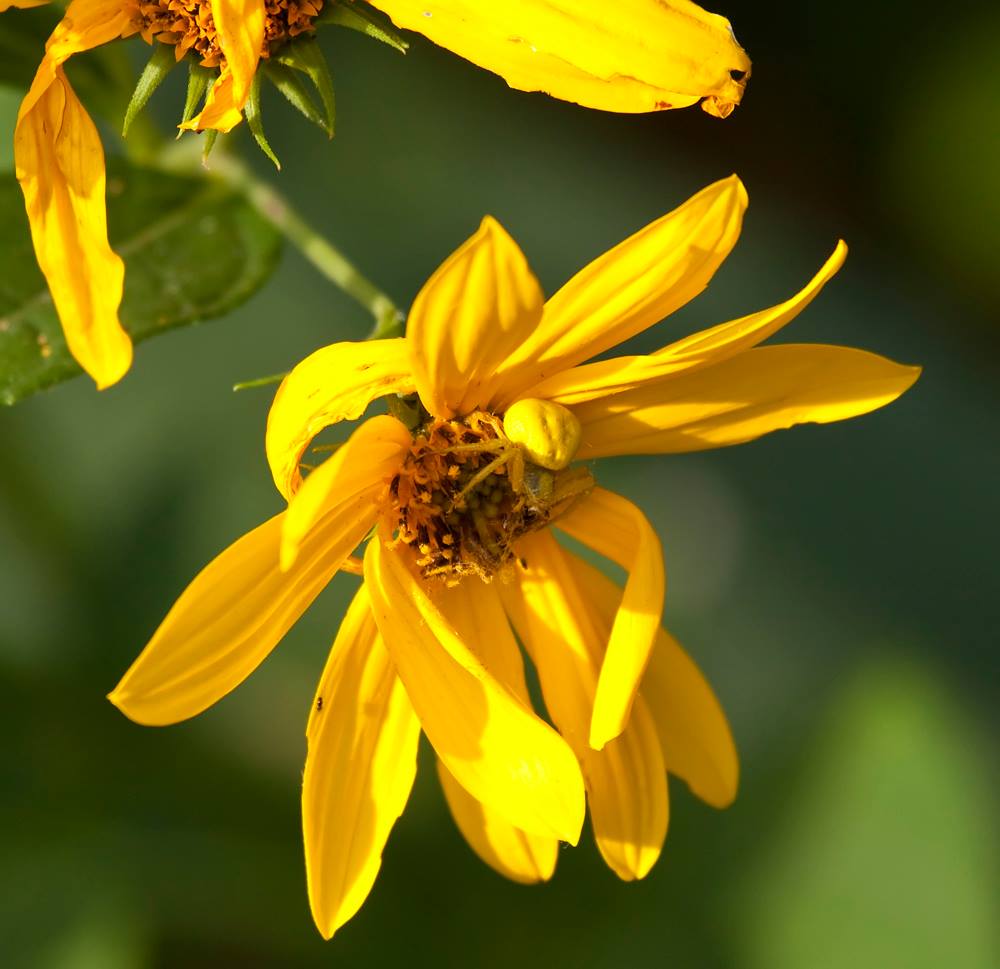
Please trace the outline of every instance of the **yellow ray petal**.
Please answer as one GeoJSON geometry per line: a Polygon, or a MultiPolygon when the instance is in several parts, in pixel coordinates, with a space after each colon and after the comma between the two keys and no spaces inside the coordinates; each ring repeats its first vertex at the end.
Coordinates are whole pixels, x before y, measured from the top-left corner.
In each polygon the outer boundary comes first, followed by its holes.
{"type": "Polygon", "coordinates": [[[15,8],[26,9],[44,5],[50,0],[0,0],[0,13],[6,12],[8,9],[15,8]]]}
{"type": "Polygon", "coordinates": [[[784,303],[699,332],[673,343],[650,355],[621,357],[582,365],[555,375],[533,389],[533,393],[569,406],[639,387],[684,370],[715,364],[761,342],[798,316],[842,266],[847,253],[846,244],[841,240],[828,260],[806,287],[784,303]]]}
{"type": "MultiPolygon", "coordinates": [[[[516,828],[494,810],[468,794],[439,759],[438,772],[442,787],[456,824],[474,852],[485,862],[501,874],[517,882],[530,883],[549,880],[555,869],[559,844],[557,839],[528,833],[516,828]]],[[[525,679],[523,662],[495,587],[471,578],[453,588],[441,590],[434,600],[458,635],[484,666],[529,709],[531,703],[525,679]]]]}
{"type": "Polygon", "coordinates": [[[576,760],[564,741],[485,668],[432,602],[397,553],[383,550],[379,539],[370,542],[365,557],[365,575],[377,623],[424,730],[443,763],[468,792],[518,828],[536,834],[577,843],[584,814],[583,783],[576,760]]]}
{"type": "Polygon", "coordinates": [[[416,759],[420,730],[419,723],[374,624],[366,591],[362,585],[344,617],[318,687],[307,729],[308,749],[303,783],[302,812],[308,891],[312,915],[321,934],[328,939],[357,912],[370,891],[381,865],[382,853],[393,826],[405,808],[416,773],[416,759]]]}
{"type": "Polygon", "coordinates": [[[718,808],[728,807],[736,797],[739,779],[739,766],[736,748],[727,719],[713,691],[696,665],[669,633],[661,630],[642,684],[642,693],[653,716],[668,770],[685,781],[693,793],[707,803],[718,808]]]}
{"type": "Polygon", "coordinates": [[[198,714],[241,683],[262,661],[333,576],[373,524],[375,514],[372,494],[365,495],[332,511],[311,532],[302,545],[295,565],[285,573],[278,568],[283,513],[243,536],[208,565],[183,592],[150,641],[108,698],[130,719],[148,725],[166,725],[198,714]]]}
{"type": "MultiPolygon", "coordinates": [[[[652,716],[659,739],[667,770],[683,779],[698,797],[715,807],[724,808],[733,802],[737,791],[739,772],[737,753],[727,720],[715,695],[698,668],[670,634],[661,628],[643,679],[640,694],[652,716]]],[[[599,614],[610,618],[616,613],[623,592],[611,579],[579,560],[574,560],[574,571],[580,586],[599,614]]]]}
{"type": "Polygon", "coordinates": [[[279,386],[268,416],[265,443],[268,460],[276,486],[288,500],[302,482],[297,463],[311,439],[323,429],[344,420],[353,420],[359,417],[374,399],[394,393],[411,393],[414,388],[406,339],[396,339],[338,343],[318,350],[297,365],[279,386]]]}
{"type": "Polygon", "coordinates": [[[624,568],[628,574],[624,595],[614,615],[595,697],[589,742],[597,750],[622,732],[628,722],[634,699],[660,626],[663,607],[665,582],[662,549],[657,535],[640,509],[623,497],[600,488],[596,488],[557,521],[558,527],[624,568]]]}
{"type": "Polygon", "coordinates": [[[655,221],[590,263],[548,300],[540,326],[499,370],[503,381],[499,399],[500,410],[522,396],[539,396],[532,388],[540,382],[610,348],[652,326],[702,292],[737,240],[748,198],[740,180],[733,176],[708,186],[672,212],[655,221]]]}
{"type": "Polygon", "coordinates": [[[179,127],[189,130],[213,129],[225,133],[240,123],[264,42],[265,18],[265,0],[211,0],[210,6],[216,29],[216,37],[225,59],[225,63],[218,79],[209,91],[204,108],[199,114],[179,127]]]}
{"type": "Polygon", "coordinates": [[[447,803],[458,828],[469,845],[479,858],[500,874],[518,883],[531,884],[549,880],[554,873],[558,856],[559,842],[553,838],[529,834],[513,826],[502,817],[476,800],[457,782],[439,758],[437,764],[439,778],[447,803]]]}
{"type": "Polygon", "coordinates": [[[600,611],[584,591],[577,573],[588,566],[561,549],[549,532],[531,535],[519,545],[519,554],[528,565],[518,573],[519,583],[501,588],[507,609],[538,671],[546,705],[551,716],[580,759],[586,785],[595,837],[604,860],[624,880],[644,877],[658,858],[668,828],[668,801],[664,765],[654,725],[642,697],[636,698],[628,728],[598,752],[587,743],[603,647],[609,636],[617,602],[611,610],[600,611]]]}
{"type": "Polygon", "coordinates": [[[621,112],[644,112],[689,106],[705,96],[705,109],[718,116],[727,116],[741,99],[751,62],[734,38],[729,22],[685,0],[617,0],[613,6],[594,0],[555,3],[538,0],[506,0],[502,3],[483,3],[476,0],[374,0],[372,4],[390,15],[398,26],[420,32],[434,42],[503,77],[513,89],[539,91],[592,108],[621,112]]]}
{"type": "Polygon", "coordinates": [[[866,351],[835,346],[786,344],[754,348],[713,366],[694,370],[606,398],[589,402],[573,409],[583,425],[583,438],[578,457],[583,460],[610,455],[696,451],[746,442],[769,432],[808,422],[827,423],[867,413],[892,402],[910,387],[920,374],[920,368],[903,366],[866,351]]]}
{"type": "Polygon", "coordinates": [[[105,175],[104,156],[98,132],[69,84],[61,65],[73,55],[117,38],[127,26],[130,17],[119,0],[74,0],[46,44],[46,53],[20,109],[14,136],[15,171],[23,192],[36,258],[47,281],[71,354],[102,390],[120,379],[129,368],[132,358],[132,342],[121,326],[117,315],[123,289],[124,265],[108,244],[105,204],[105,175]]]}
{"type": "Polygon", "coordinates": [[[417,390],[426,409],[435,416],[445,418],[469,412],[489,400],[494,391],[496,369],[536,327],[541,317],[544,299],[539,283],[531,272],[519,247],[496,220],[487,216],[477,231],[437,269],[416,297],[408,317],[407,332],[417,390]]]}
{"type": "Polygon", "coordinates": [[[400,421],[388,415],[379,415],[364,422],[332,456],[306,478],[302,486],[293,496],[284,519],[280,559],[282,570],[286,571],[294,562],[304,539],[317,522],[335,506],[374,486],[386,484],[400,466],[412,441],[411,435],[400,421]]]}

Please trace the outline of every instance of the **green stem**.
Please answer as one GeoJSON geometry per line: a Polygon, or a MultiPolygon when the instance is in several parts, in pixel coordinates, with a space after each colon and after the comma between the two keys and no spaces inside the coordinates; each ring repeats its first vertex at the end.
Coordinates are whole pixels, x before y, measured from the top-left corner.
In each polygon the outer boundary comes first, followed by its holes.
{"type": "Polygon", "coordinates": [[[278,191],[260,179],[240,160],[231,155],[219,155],[212,159],[212,169],[240,190],[263,217],[279,231],[326,277],[368,310],[376,321],[369,338],[385,338],[402,335],[403,315],[388,296],[383,293],[352,264],[343,253],[308,224],[278,191]]]}

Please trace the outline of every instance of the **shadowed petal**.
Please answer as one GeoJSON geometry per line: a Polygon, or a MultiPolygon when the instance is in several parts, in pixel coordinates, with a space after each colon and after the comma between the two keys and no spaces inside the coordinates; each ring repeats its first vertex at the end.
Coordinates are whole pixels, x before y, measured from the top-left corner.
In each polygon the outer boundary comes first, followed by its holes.
{"type": "Polygon", "coordinates": [[[549,532],[537,532],[519,544],[519,554],[527,566],[518,572],[518,583],[501,588],[507,610],[536,667],[549,714],[579,757],[584,776],[595,837],[604,860],[623,880],[644,878],[659,856],[668,825],[668,800],[664,765],[654,725],[642,697],[636,698],[628,727],[600,751],[590,748],[588,738],[602,652],[609,636],[614,612],[601,612],[587,596],[578,577],[585,564],[561,548],[549,532]]]}
{"type": "Polygon", "coordinates": [[[615,612],[603,656],[594,704],[589,742],[596,750],[621,733],[628,722],[634,699],[661,623],[665,585],[662,549],[658,536],[640,509],[623,497],[600,488],[596,488],[556,522],[558,527],[624,568],[628,575],[623,596],[615,612]]]}
{"type": "Polygon", "coordinates": [[[302,794],[302,811],[308,891],[314,921],[327,940],[356,913],[368,895],[380,868],[383,850],[395,822],[403,812],[415,778],[420,725],[375,626],[366,591],[362,585],[349,607],[330,653],[314,701],[307,731],[308,747],[302,794]]]}
{"type": "Polygon", "coordinates": [[[583,460],[610,455],[696,451],[746,442],[773,431],[808,422],[828,423],[864,414],[893,402],[916,381],[921,368],[904,366],[866,351],[835,346],[786,344],[754,348],[710,367],[701,368],[573,408],[584,429],[578,457],[583,460]]]}
{"type": "Polygon", "coordinates": [[[522,830],[577,843],[584,814],[584,792],[578,764],[564,741],[483,666],[411,574],[398,553],[384,550],[377,538],[369,543],[365,557],[365,575],[377,623],[430,743],[455,778],[470,794],[522,830]]]}

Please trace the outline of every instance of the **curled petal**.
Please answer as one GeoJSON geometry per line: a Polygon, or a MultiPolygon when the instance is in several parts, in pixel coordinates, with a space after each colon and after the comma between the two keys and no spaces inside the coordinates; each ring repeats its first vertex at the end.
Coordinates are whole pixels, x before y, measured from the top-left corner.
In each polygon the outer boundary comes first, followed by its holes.
{"type": "Polygon", "coordinates": [[[558,519],[558,527],[625,569],[628,575],[623,596],[615,612],[603,655],[594,703],[589,743],[598,750],[623,731],[628,722],[634,700],[661,623],[665,585],[662,549],[658,536],[641,510],[623,497],[596,487],[588,496],[574,505],[570,512],[558,519]]]}
{"type": "Polygon", "coordinates": [[[224,133],[229,131],[239,123],[248,98],[264,41],[265,19],[265,0],[211,0],[211,9],[216,29],[216,36],[225,60],[220,76],[209,92],[201,113],[179,127],[188,130],[214,129],[224,133]]]}
{"type": "Polygon", "coordinates": [[[386,483],[398,469],[411,443],[411,436],[403,424],[391,416],[379,415],[364,422],[345,443],[325,462],[305,479],[303,486],[293,496],[284,520],[281,551],[281,568],[286,571],[294,562],[303,541],[318,521],[335,506],[351,499],[361,492],[386,483]]]}
{"type": "Polygon", "coordinates": [[[123,290],[124,266],[108,243],[105,203],[105,163],[98,132],[67,80],[61,64],[75,54],[115,39],[127,28],[129,13],[118,0],[74,0],[48,41],[45,54],[31,86],[20,107],[14,138],[15,170],[23,192],[36,257],[47,282],[72,355],[102,389],[118,381],[130,367],[133,347],[117,316],[123,290]]]}
{"type": "Polygon", "coordinates": [[[746,191],[737,177],[733,176],[708,186],[679,207],[644,228],[585,266],[547,301],[540,326],[499,369],[503,380],[497,401],[501,410],[521,396],[548,396],[533,389],[556,374],[609,349],[653,325],[701,293],[738,240],[747,203],[746,191]]]}
{"type": "Polygon", "coordinates": [[[665,769],[655,727],[642,697],[636,699],[629,724],[621,734],[598,751],[589,745],[591,714],[603,650],[609,636],[617,602],[610,611],[590,600],[582,585],[579,572],[590,567],[561,548],[549,532],[541,532],[524,539],[518,553],[525,564],[518,573],[518,582],[502,588],[505,606],[538,671],[545,702],[550,715],[579,758],[584,775],[595,838],[604,860],[621,879],[630,880],[645,877],[659,856],[666,833],[669,813],[665,769]]]}
{"type": "Polygon", "coordinates": [[[579,404],[662,380],[670,374],[718,363],[765,340],[794,319],[807,307],[842,266],[847,254],[846,244],[841,240],[822,268],[804,288],[789,300],[774,306],[693,334],[648,355],[619,357],[585,364],[562,372],[542,382],[533,392],[567,406],[579,404]]]}
{"type": "Polygon", "coordinates": [[[588,402],[573,409],[584,427],[579,457],[584,459],[623,454],[673,453],[702,450],[747,442],[767,433],[807,422],[828,423],[867,413],[894,401],[918,379],[920,368],[900,365],[880,356],[861,350],[836,346],[783,344],[753,348],[714,365],[680,374],[605,398],[588,402]]]}
{"type": "Polygon", "coordinates": [[[325,428],[339,422],[358,418],[373,400],[394,393],[411,393],[414,388],[406,339],[396,339],[338,343],[318,350],[297,365],[279,386],[268,416],[265,443],[267,457],[275,483],[280,493],[288,500],[302,482],[298,466],[302,453],[315,435],[325,428]]]}
{"type": "Polygon", "coordinates": [[[373,5],[390,15],[398,26],[420,32],[435,43],[503,77],[513,89],[539,91],[592,108],[618,112],[644,112],[689,106],[703,98],[706,111],[725,118],[740,101],[751,65],[725,18],[706,12],[688,0],[617,0],[613,5],[599,0],[508,0],[486,4],[480,0],[373,0],[373,5]]]}
{"type": "Polygon", "coordinates": [[[417,390],[427,411],[441,418],[467,413],[489,400],[493,393],[497,367],[531,334],[541,318],[544,300],[539,283],[531,272],[520,248],[497,221],[487,216],[477,232],[437,269],[417,295],[409,314],[407,332],[417,390]]]}
{"type": "Polygon", "coordinates": [[[519,829],[535,834],[577,843],[585,812],[583,783],[576,760],[564,741],[512,692],[510,688],[487,669],[427,595],[419,581],[411,573],[399,553],[383,549],[380,539],[370,540],[365,557],[365,575],[376,621],[427,737],[451,773],[470,794],[519,829]]]}
{"type": "Polygon", "coordinates": [[[394,823],[404,811],[416,774],[420,725],[374,624],[366,590],[362,585],[344,617],[318,687],[308,725],[308,751],[303,781],[302,813],[309,901],[316,924],[323,936],[328,939],[357,912],[371,890],[381,865],[382,853],[394,823]]]}

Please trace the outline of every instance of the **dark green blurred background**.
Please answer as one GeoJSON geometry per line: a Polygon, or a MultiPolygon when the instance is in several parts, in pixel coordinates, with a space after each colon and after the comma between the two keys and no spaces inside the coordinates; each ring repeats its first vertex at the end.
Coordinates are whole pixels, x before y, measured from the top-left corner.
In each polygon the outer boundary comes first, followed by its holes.
{"type": "MultiPolygon", "coordinates": [[[[312,928],[305,895],[298,807],[307,708],[353,579],[329,590],[246,685],[199,719],[166,730],[135,727],[103,700],[190,577],[223,546],[278,509],[261,442],[270,389],[232,394],[232,382],[284,369],[318,346],[367,333],[366,315],[289,250],[270,285],[232,317],[144,344],[126,381],[100,396],[81,378],[0,414],[0,723],[0,963],[7,969],[118,969],[285,966],[738,967],[742,969],[991,969],[997,965],[995,676],[1000,607],[997,584],[997,320],[1000,307],[1000,74],[994,69],[1000,17],[994,4],[728,3],[718,5],[755,61],[745,104],[725,123],[694,110],[637,117],[602,115],[506,89],[501,81],[418,39],[405,58],[347,31],[322,35],[338,87],[338,136],[332,144],[274,97],[265,102],[269,140],[284,162],[280,187],[404,307],[436,264],[491,212],[518,238],[549,293],[586,261],[716,178],[738,171],[752,198],[742,241],[706,295],[634,344],[642,348],[785,299],[809,278],[842,235],[852,247],[846,268],[783,339],[854,344],[927,369],[913,391],[885,411],[841,425],[800,429],[729,451],[604,463],[599,480],[641,502],[664,537],[669,580],[666,622],[705,668],[729,713],[742,757],[743,788],[734,808],[718,814],[673,784],[671,831],[660,862],[645,882],[625,885],[603,867],[589,838],[563,854],[553,882],[530,889],[506,883],[473,857],[452,825],[425,752],[416,792],[386,851],[381,877],[363,911],[327,945],[312,928]]],[[[178,113],[175,89],[154,101],[165,123],[178,113]]],[[[4,130],[10,131],[18,94],[0,91],[4,130]]]]}

